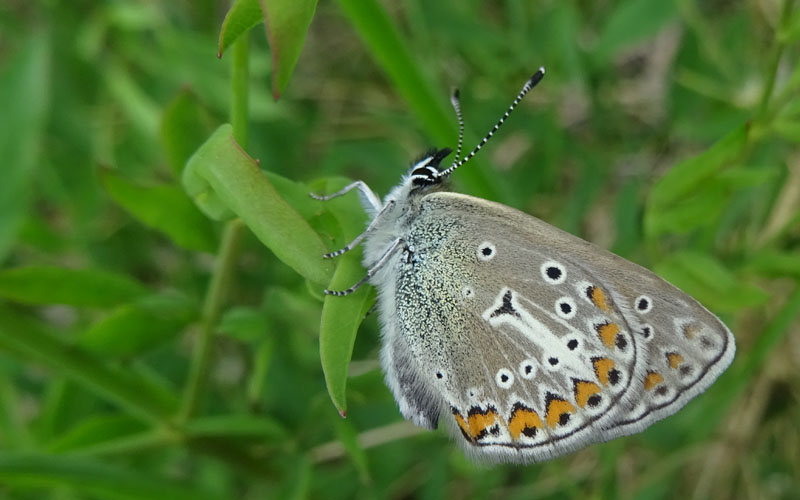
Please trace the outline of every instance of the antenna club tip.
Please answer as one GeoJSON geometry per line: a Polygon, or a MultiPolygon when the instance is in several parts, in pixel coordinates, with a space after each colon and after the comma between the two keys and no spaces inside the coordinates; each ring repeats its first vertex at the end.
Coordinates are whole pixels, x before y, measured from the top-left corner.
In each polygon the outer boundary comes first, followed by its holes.
{"type": "Polygon", "coordinates": [[[538,71],[544,75],[546,72],[546,70],[544,66],[540,66],[538,70],[538,71]]]}

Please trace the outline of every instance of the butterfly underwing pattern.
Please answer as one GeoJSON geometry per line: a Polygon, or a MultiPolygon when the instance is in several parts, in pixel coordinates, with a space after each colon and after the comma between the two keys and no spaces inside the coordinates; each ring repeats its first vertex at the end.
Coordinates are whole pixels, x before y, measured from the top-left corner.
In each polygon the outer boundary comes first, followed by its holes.
{"type": "Polygon", "coordinates": [[[363,242],[366,277],[345,291],[325,290],[329,295],[347,295],[367,281],[377,288],[382,337],[381,362],[387,382],[404,417],[429,430],[444,422],[467,453],[478,461],[528,463],[551,459],[593,443],[632,434],[675,412],[708,387],[734,359],[735,341],[727,326],[695,300],[646,269],[511,207],[446,190],[449,174],[472,158],[497,130],[528,91],[544,77],[542,67],[527,82],[505,114],[471,153],[460,159],[463,125],[457,92],[452,99],[461,127],[455,161],[447,168],[439,169],[450,149],[435,150],[420,158],[383,201],[362,182],[355,182],[335,194],[314,197],[325,200],[356,189],[371,221],[364,233],[346,247],[324,257],[335,257],[363,242]]]}

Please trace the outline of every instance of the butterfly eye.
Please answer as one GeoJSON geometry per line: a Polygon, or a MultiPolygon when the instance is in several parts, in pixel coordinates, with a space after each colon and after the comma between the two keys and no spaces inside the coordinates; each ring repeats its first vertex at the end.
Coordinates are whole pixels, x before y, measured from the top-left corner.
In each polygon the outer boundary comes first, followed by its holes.
{"type": "Polygon", "coordinates": [[[635,300],[634,305],[637,312],[641,314],[645,314],[649,312],[652,308],[652,300],[647,296],[642,295],[635,300]]]}
{"type": "Polygon", "coordinates": [[[494,257],[496,253],[496,249],[495,245],[487,241],[483,241],[478,247],[477,251],[477,255],[478,259],[485,262],[490,260],[494,257]]]}
{"type": "Polygon", "coordinates": [[[563,265],[553,261],[547,261],[540,267],[541,274],[546,283],[557,285],[563,283],[566,278],[566,270],[563,265]]]}

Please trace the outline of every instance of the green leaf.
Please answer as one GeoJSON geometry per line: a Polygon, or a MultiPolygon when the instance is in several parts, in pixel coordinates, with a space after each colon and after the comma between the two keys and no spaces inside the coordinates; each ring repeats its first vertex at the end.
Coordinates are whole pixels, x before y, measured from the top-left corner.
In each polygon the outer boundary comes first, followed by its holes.
{"type": "Polygon", "coordinates": [[[747,142],[749,128],[746,124],[737,128],[718,141],[711,147],[701,154],[680,163],[668,171],[652,188],[648,201],[648,210],[653,211],[669,207],[692,193],[702,190],[706,181],[738,157],[747,142]]]}
{"type": "Polygon", "coordinates": [[[305,41],[306,36],[317,5],[317,0],[259,0],[264,15],[264,19],[272,57],[272,79],[273,95],[276,101],[287,86],[293,70],[296,64],[305,41]]]}
{"type": "Polygon", "coordinates": [[[134,303],[120,306],[103,319],[93,325],[79,337],[78,343],[88,351],[108,359],[134,356],[173,339],[183,331],[187,324],[198,316],[197,306],[184,297],[176,294],[165,294],[147,297],[134,303]]]}
{"type": "Polygon", "coordinates": [[[0,296],[14,301],[31,304],[60,304],[84,307],[109,307],[141,297],[148,293],[146,288],[129,277],[97,269],[73,269],[43,266],[29,266],[0,271],[0,296]]]}
{"type": "Polygon", "coordinates": [[[21,489],[28,487],[40,492],[42,488],[67,486],[77,492],[79,497],[130,500],[140,500],[144,498],[152,500],[196,500],[211,499],[216,497],[202,491],[145,474],[136,468],[129,470],[94,461],[71,456],[23,455],[0,453],[0,482],[21,489]]]}
{"type": "Polygon", "coordinates": [[[239,414],[221,415],[196,418],[187,423],[184,430],[188,437],[194,438],[220,437],[225,438],[244,437],[266,439],[270,440],[285,437],[288,431],[278,421],[265,417],[239,414]]]}
{"type": "Polygon", "coordinates": [[[600,34],[594,48],[596,55],[603,61],[614,55],[620,50],[642,40],[655,36],[663,26],[677,17],[678,12],[676,2],[657,0],[630,0],[618,4],[600,34]]]}
{"type": "Polygon", "coordinates": [[[132,415],[146,420],[160,422],[173,412],[177,405],[175,400],[158,389],[146,378],[134,375],[130,369],[125,371],[113,368],[81,349],[65,343],[44,330],[42,325],[6,307],[0,306],[0,348],[37,361],[56,371],[74,379],[87,389],[116,404],[132,415]]]}
{"type": "MultiPolygon", "coordinates": [[[[365,284],[354,293],[343,297],[327,295],[324,300],[320,328],[320,357],[328,391],[332,401],[341,415],[345,416],[347,407],[346,396],[346,388],[349,365],[357,331],[367,311],[374,302],[374,292],[365,284]]],[[[325,208],[331,212],[341,227],[341,237],[336,240],[337,248],[351,241],[364,230],[364,215],[353,197],[341,197],[324,202],[325,208]]],[[[337,267],[329,288],[335,290],[344,290],[363,278],[366,272],[361,264],[361,249],[358,247],[337,258],[337,267]]],[[[328,180],[325,187],[319,192],[334,192],[345,184],[340,180],[328,180]]]]}
{"type": "Polygon", "coordinates": [[[265,333],[269,331],[271,322],[269,317],[263,310],[246,307],[234,307],[227,310],[221,318],[218,330],[232,337],[245,342],[254,342],[264,338],[265,333]]]}
{"type": "Polygon", "coordinates": [[[0,75],[0,155],[2,162],[2,180],[0,184],[0,263],[4,260],[15,239],[24,218],[28,214],[32,182],[34,177],[45,120],[45,113],[48,108],[49,64],[48,38],[35,33],[28,40],[23,41],[21,51],[7,60],[0,75]]]}
{"type": "MultiPolygon", "coordinates": [[[[343,418],[347,410],[346,389],[348,370],[356,335],[365,314],[374,299],[374,294],[369,294],[369,286],[363,286],[355,292],[344,297],[326,296],[323,304],[320,331],[320,357],[327,388],[332,401],[343,418]]],[[[330,286],[333,290],[344,290],[362,278],[365,272],[356,255],[350,255],[351,252],[341,257],[330,286]]]]}
{"type": "Polygon", "coordinates": [[[664,234],[686,234],[700,227],[706,227],[716,221],[725,208],[726,194],[720,189],[708,189],[701,195],[695,196],[671,207],[648,213],[646,220],[648,236],[652,238],[664,234]]]}
{"type": "Polygon", "coordinates": [[[671,231],[688,231],[687,226],[697,227],[710,221],[721,211],[724,203],[724,194],[720,189],[720,182],[708,182],[725,167],[739,157],[747,142],[749,127],[745,124],[735,129],[703,153],[680,163],[667,172],[653,187],[648,198],[645,214],[645,231],[651,237],[671,231]],[[703,220],[698,222],[697,217],[703,220]]]}
{"type": "Polygon", "coordinates": [[[55,453],[61,453],[67,451],[89,447],[96,444],[141,432],[146,428],[141,422],[126,415],[114,414],[112,415],[99,415],[91,416],[79,421],[77,425],[62,434],[48,446],[48,450],[55,453]]]}
{"type": "Polygon", "coordinates": [[[262,22],[263,16],[261,8],[258,0],[236,0],[233,4],[226,15],[221,28],[218,47],[218,57],[221,57],[225,50],[229,47],[242,35],[246,33],[255,26],[262,22]]]}
{"type": "Polygon", "coordinates": [[[743,269],[747,271],[770,277],[791,277],[800,281],[800,254],[770,250],[764,250],[756,253],[748,259],[743,269]]]}
{"type": "Polygon", "coordinates": [[[740,280],[717,260],[708,255],[689,251],[685,251],[674,255],[656,266],[657,273],[676,286],[695,298],[710,309],[719,312],[737,312],[743,308],[761,305],[769,298],[768,294],[758,287],[740,280]]]}
{"type": "Polygon", "coordinates": [[[787,140],[796,143],[800,143],[800,121],[793,119],[780,119],[780,118],[773,121],[771,125],[772,130],[787,140]]]}
{"type": "Polygon", "coordinates": [[[212,223],[200,213],[183,191],[175,187],[164,184],[147,186],[136,184],[107,170],[101,173],[101,178],[106,189],[114,200],[134,217],[144,224],[165,234],[178,245],[190,250],[214,252],[217,245],[217,237],[212,223]]]}
{"type": "Polygon", "coordinates": [[[211,119],[208,113],[201,104],[197,96],[189,88],[184,88],[178,94],[167,106],[162,116],[160,132],[161,141],[167,161],[176,178],[180,179],[184,167],[187,161],[212,131],[211,119]]]}
{"type": "Polygon", "coordinates": [[[186,190],[201,209],[213,216],[220,214],[221,209],[229,209],[244,221],[260,241],[266,245],[279,259],[307,279],[317,284],[326,285],[333,273],[333,263],[320,257],[328,251],[320,238],[304,218],[281,197],[254,160],[245,153],[233,139],[230,125],[222,125],[191,158],[184,172],[183,182],[186,190]]]}

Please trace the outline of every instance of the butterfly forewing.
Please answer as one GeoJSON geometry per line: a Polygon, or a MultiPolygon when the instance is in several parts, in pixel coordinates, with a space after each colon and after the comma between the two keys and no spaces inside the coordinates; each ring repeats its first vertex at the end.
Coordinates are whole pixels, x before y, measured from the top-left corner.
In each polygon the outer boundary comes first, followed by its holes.
{"type": "Polygon", "coordinates": [[[545,460],[594,442],[641,430],[655,420],[675,412],[692,397],[707,387],[733,358],[733,342],[729,330],[691,298],[644,269],[509,207],[454,193],[438,193],[425,196],[406,236],[410,249],[392,261],[395,290],[381,291],[382,318],[392,318],[385,327],[387,343],[382,354],[388,381],[406,417],[432,428],[440,417],[445,419],[477,458],[523,462],[545,460]]]}

